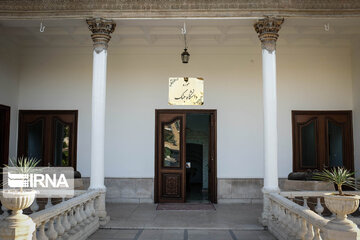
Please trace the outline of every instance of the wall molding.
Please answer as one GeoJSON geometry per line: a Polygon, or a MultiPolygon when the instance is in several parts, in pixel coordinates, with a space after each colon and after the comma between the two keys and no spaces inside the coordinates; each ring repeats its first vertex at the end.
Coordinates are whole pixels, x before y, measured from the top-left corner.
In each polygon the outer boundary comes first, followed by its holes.
{"type": "Polygon", "coordinates": [[[360,16],[360,1],[356,0],[314,0],[310,1],[292,0],[260,0],[256,1],[240,0],[143,0],[78,0],[75,5],[73,0],[5,0],[0,2],[0,19],[22,18],[27,19],[41,19],[72,18],[85,19],[90,17],[123,18],[182,18],[186,17],[201,18],[233,18],[235,17],[258,18],[266,16],[299,17],[322,17],[327,16],[331,17],[360,16]]]}

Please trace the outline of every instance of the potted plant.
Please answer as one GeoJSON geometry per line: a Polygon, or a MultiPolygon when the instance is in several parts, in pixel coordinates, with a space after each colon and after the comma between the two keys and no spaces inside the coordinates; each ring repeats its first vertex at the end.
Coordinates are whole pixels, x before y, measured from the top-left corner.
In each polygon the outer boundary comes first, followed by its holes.
{"type": "MultiPolygon", "coordinates": [[[[0,197],[1,203],[8,209],[12,210],[12,214],[4,219],[0,227],[0,239],[6,239],[10,238],[13,239],[17,238],[26,239],[31,236],[35,229],[35,225],[31,219],[31,218],[23,214],[23,209],[29,208],[35,199],[36,191],[32,189],[23,189],[23,186],[18,188],[2,190],[0,197]]],[[[26,158],[22,157],[17,159],[9,159],[10,165],[4,165],[13,169],[14,169],[16,174],[26,174],[33,173],[35,169],[34,168],[38,165],[40,161],[33,158],[26,158]]]]}
{"type": "Polygon", "coordinates": [[[329,228],[339,230],[354,231],[358,231],[356,224],[351,221],[347,219],[347,215],[352,213],[356,211],[359,206],[359,202],[360,196],[356,195],[349,194],[345,194],[342,189],[343,186],[348,186],[356,190],[356,185],[354,175],[355,173],[348,170],[342,167],[337,167],[330,170],[326,169],[319,173],[314,174],[314,180],[320,180],[330,182],[336,185],[338,192],[336,193],[325,193],[324,196],[325,204],[331,212],[336,214],[336,218],[332,220],[328,223],[329,228]]]}

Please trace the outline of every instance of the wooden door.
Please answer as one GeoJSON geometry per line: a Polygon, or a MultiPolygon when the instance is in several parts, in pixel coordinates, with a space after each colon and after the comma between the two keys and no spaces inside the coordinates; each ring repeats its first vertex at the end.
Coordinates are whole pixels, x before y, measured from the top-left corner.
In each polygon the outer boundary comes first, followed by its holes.
{"type": "Polygon", "coordinates": [[[333,167],[342,166],[350,170],[354,170],[352,123],[352,111],[292,111],[293,131],[293,167],[294,171],[305,171],[309,169],[316,170],[328,169],[333,167]]]}
{"type": "Polygon", "coordinates": [[[55,166],[72,167],[76,170],[77,116],[77,111],[53,110],[48,111],[44,110],[20,110],[19,115],[19,128],[18,151],[18,156],[34,157],[37,159],[41,159],[41,166],[55,166]]]}
{"type": "Polygon", "coordinates": [[[352,120],[352,116],[351,112],[346,112],[343,114],[331,114],[324,116],[324,130],[325,153],[324,160],[325,158],[324,168],[330,168],[339,166],[343,166],[348,169],[352,171],[354,170],[353,151],[352,120]]]}
{"type": "Polygon", "coordinates": [[[10,123],[10,107],[2,105],[0,105],[0,168],[4,166],[4,164],[8,164],[9,152],[9,143],[10,123]]]}
{"type": "Polygon", "coordinates": [[[157,196],[158,202],[185,202],[186,197],[185,185],[186,187],[186,170],[185,166],[186,158],[185,132],[186,120],[186,114],[182,113],[159,113],[156,117],[156,164],[157,174],[156,184],[158,184],[157,191],[157,196]]]}

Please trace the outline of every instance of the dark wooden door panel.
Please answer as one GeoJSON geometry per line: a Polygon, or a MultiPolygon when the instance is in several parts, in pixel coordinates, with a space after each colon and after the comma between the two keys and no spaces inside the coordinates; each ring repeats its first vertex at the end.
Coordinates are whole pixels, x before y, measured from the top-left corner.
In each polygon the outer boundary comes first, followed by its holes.
{"type": "Polygon", "coordinates": [[[41,166],[72,166],[76,171],[76,159],[77,137],[77,111],[69,110],[19,110],[19,128],[18,151],[18,156],[34,157],[41,160],[41,166]]]}
{"type": "Polygon", "coordinates": [[[10,126],[10,107],[2,105],[0,105],[0,161],[1,167],[5,166],[4,165],[4,164],[8,164],[9,152],[9,146],[10,126]]]}
{"type": "Polygon", "coordinates": [[[185,163],[186,159],[185,150],[185,127],[186,115],[182,114],[164,113],[157,116],[157,131],[156,135],[157,153],[156,161],[158,173],[157,175],[159,179],[157,183],[158,185],[158,196],[159,202],[185,202],[185,163]]]}
{"type": "Polygon", "coordinates": [[[293,171],[305,171],[309,169],[316,169],[320,170],[330,168],[336,166],[343,166],[350,170],[354,170],[352,121],[352,111],[292,111],[293,137],[293,171]],[[312,163],[316,160],[316,164],[312,163]]]}
{"type": "Polygon", "coordinates": [[[181,185],[182,174],[176,173],[163,173],[161,177],[162,181],[162,198],[167,198],[178,199],[182,197],[182,183],[181,185]]]}

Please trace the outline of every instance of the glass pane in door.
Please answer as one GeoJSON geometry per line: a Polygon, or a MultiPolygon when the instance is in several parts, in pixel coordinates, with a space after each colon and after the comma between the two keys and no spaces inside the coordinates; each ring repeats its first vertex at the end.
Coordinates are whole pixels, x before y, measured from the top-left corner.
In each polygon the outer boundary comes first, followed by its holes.
{"type": "Polygon", "coordinates": [[[54,166],[61,166],[65,167],[70,166],[69,146],[70,132],[70,125],[64,123],[56,119],[55,122],[55,137],[54,158],[54,166]]]}
{"type": "Polygon", "coordinates": [[[343,131],[342,127],[331,121],[328,121],[328,151],[329,163],[329,167],[332,167],[343,166],[343,131]]]}
{"type": "Polygon", "coordinates": [[[310,168],[315,168],[316,166],[316,160],[317,156],[316,149],[316,138],[315,119],[308,124],[301,127],[301,163],[303,168],[307,167],[310,168]]]}
{"type": "Polygon", "coordinates": [[[180,119],[178,119],[168,124],[164,124],[163,127],[163,166],[166,167],[180,167],[180,119]]]}
{"type": "Polygon", "coordinates": [[[43,160],[43,130],[44,122],[43,120],[39,120],[34,123],[30,124],[27,125],[27,138],[28,136],[27,143],[27,154],[29,158],[35,158],[39,160],[43,160]]]}

